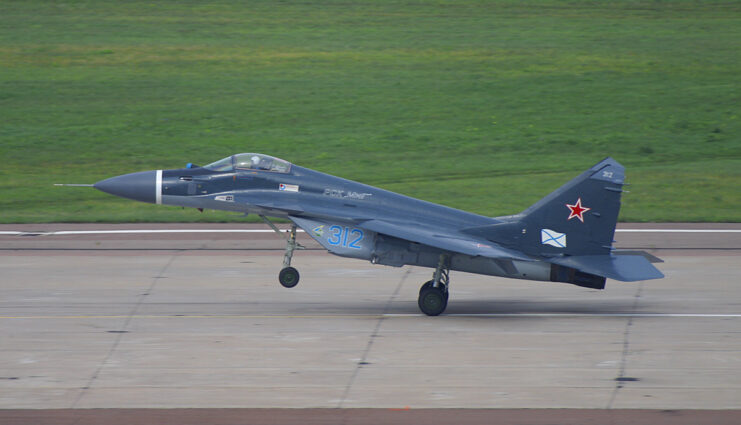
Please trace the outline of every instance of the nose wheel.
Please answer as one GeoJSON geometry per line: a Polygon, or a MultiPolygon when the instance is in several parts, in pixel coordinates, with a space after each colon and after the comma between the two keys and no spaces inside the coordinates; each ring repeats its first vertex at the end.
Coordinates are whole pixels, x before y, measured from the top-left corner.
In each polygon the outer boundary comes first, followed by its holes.
{"type": "Polygon", "coordinates": [[[298,284],[300,276],[298,270],[292,267],[284,267],[279,273],[279,281],[282,286],[286,288],[290,288],[294,287],[298,284]]]}
{"type": "Polygon", "coordinates": [[[423,313],[429,316],[436,316],[442,314],[445,310],[447,306],[449,297],[449,292],[448,288],[450,283],[449,274],[448,256],[442,253],[437,267],[433,275],[433,279],[425,283],[420,289],[418,301],[418,306],[423,313]]]}
{"type": "MultiPolygon", "coordinates": [[[[297,226],[293,223],[286,239],[286,248],[283,261],[283,267],[279,273],[278,278],[281,285],[286,288],[293,288],[299,283],[300,275],[297,269],[291,267],[291,263],[293,252],[297,249],[304,249],[304,247],[296,242],[296,236],[297,226]]],[[[284,235],[267,217],[260,215],[260,216],[274,231],[282,236],[284,235]]]]}

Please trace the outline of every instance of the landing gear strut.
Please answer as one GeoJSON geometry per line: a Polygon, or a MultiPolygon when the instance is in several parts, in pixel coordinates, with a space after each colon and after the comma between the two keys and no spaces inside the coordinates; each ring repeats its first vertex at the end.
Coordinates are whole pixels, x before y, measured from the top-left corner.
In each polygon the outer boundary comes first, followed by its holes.
{"type": "Polygon", "coordinates": [[[449,286],[450,282],[449,275],[449,257],[445,254],[441,254],[437,266],[433,275],[433,279],[425,283],[421,288],[419,293],[418,304],[421,311],[427,315],[432,316],[436,316],[444,312],[447,306],[449,295],[449,286]]]}
{"type": "MultiPolygon", "coordinates": [[[[281,285],[287,288],[295,287],[299,282],[300,276],[298,270],[290,266],[294,250],[299,249],[304,249],[304,247],[296,242],[296,234],[297,226],[293,223],[286,239],[286,248],[283,261],[283,267],[279,273],[279,281],[281,285]]],[[[267,217],[260,215],[261,219],[267,223],[275,232],[283,236],[283,234],[267,217]]]]}

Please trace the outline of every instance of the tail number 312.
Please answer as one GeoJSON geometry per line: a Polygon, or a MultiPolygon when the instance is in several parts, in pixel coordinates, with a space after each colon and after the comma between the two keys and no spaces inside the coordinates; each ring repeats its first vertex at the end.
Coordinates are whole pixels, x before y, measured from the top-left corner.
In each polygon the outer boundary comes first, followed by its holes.
{"type": "Polygon", "coordinates": [[[356,249],[361,249],[362,247],[360,244],[364,237],[364,232],[360,229],[344,227],[336,225],[332,225],[329,229],[330,234],[327,241],[330,245],[356,249]]]}

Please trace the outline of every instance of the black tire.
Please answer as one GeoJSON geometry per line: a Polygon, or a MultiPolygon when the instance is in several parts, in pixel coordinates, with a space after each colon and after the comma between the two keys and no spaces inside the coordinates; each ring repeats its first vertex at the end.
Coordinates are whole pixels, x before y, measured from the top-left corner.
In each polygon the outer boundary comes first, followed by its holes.
{"type": "Polygon", "coordinates": [[[433,281],[434,280],[430,280],[430,281],[425,282],[420,289],[419,293],[421,294],[424,289],[432,287],[433,281]]]}
{"type": "Polygon", "coordinates": [[[296,286],[299,282],[300,276],[298,270],[292,267],[286,267],[281,270],[279,274],[279,280],[280,284],[286,288],[291,288],[296,286]]]}
{"type": "Polygon", "coordinates": [[[447,298],[446,294],[442,289],[433,287],[431,285],[427,287],[423,286],[421,289],[418,301],[418,306],[423,313],[429,316],[436,316],[444,312],[447,306],[447,298]]]}
{"type": "MultiPolygon", "coordinates": [[[[433,283],[432,279],[424,284],[423,285],[420,289],[420,297],[422,292],[425,288],[431,288],[433,283]]],[[[446,290],[444,290],[446,306],[449,299],[449,291],[446,287],[446,290]]]]}

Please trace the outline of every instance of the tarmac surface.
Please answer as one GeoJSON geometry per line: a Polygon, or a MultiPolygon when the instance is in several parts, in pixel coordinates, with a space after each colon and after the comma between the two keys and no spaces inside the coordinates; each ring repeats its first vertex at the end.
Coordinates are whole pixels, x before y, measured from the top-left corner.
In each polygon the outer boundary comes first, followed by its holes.
{"type": "Polygon", "coordinates": [[[298,239],[309,249],[295,253],[293,265],[301,271],[301,283],[289,290],[277,283],[284,245],[276,234],[254,225],[135,224],[121,225],[0,225],[0,410],[1,424],[194,423],[203,415],[215,423],[543,423],[741,423],[741,226],[737,224],[622,224],[615,236],[619,248],[647,249],[666,261],[658,265],[666,279],[634,283],[609,282],[604,292],[557,283],[530,282],[453,272],[450,304],[444,316],[421,316],[416,305],[418,289],[432,271],[417,267],[392,268],[331,256],[302,233],[298,239]],[[109,233],[128,230],[168,230],[175,233],[109,233]]]}

